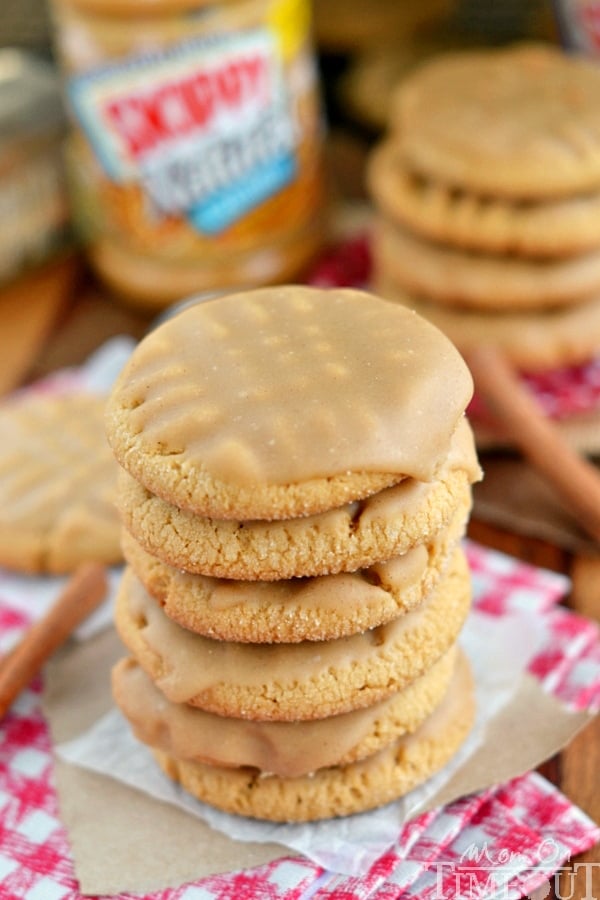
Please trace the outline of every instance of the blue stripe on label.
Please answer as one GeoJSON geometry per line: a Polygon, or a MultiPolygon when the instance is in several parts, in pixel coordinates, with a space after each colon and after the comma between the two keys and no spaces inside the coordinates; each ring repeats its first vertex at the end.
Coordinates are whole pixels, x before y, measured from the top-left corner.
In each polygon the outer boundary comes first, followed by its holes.
{"type": "Polygon", "coordinates": [[[214,234],[223,230],[247,212],[283,187],[295,177],[297,168],[295,157],[291,154],[286,154],[277,158],[268,160],[248,173],[237,182],[229,185],[216,192],[189,211],[188,218],[195,228],[207,234],[214,234]]]}

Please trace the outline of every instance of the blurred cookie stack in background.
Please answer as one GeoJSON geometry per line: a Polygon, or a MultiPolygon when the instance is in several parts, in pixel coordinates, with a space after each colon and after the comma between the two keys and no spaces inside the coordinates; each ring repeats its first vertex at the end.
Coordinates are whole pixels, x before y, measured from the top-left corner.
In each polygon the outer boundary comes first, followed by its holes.
{"type": "Polygon", "coordinates": [[[470,47],[498,46],[519,40],[556,40],[556,22],[551,0],[529,0],[526,4],[513,0],[498,3],[493,0],[421,0],[417,3],[382,0],[366,4],[360,0],[313,0],[314,33],[329,128],[327,138],[328,152],[333,161],[330,174],[334,189],[338,189],[342,196],[366,202],[365,158],[373,143],[386,129],[393,92],[400,79],[410,74],[418,65],[440,53],[470,47]]]}
{"type": "MultiPolygon", "coordinates": [[[[464,353],[490,342],[523,374],[588,363],[600,349],[600,71],[594,63],[566,54],[554,47],[531,43],[498,50],[465,51],[442,55],[419,68],[398,86],[391,107],[388,133],[369,159],[368,184],[378,214],[373,236],[374,288],[384,296],[407,304],[441,328],[464,353]]],[[[591,411],[591,429],[584,429],[584,441],[600,444],[595,411],[591,411]]],[[[493,439],[482,418],[481,441],[493,439]]]]}
{"type": "Polygon", "coordinates": [[[273,820],[304,821],[354,813],[389,802],[424,781],[448,761],[468,735],[475,715],[471,676],[456,643],[472,600],[469,570],[461,545],[471,506],[471,484],[481,476],[465,411],[473,390],[469,371],[451,343],[414,313],[362,292],[289,287],[239,293],[190,307],[155,330],[135,349],[108,402],[107,433],[122,470],[119,488],[126,569],[116,607],[116,627],[130,654],[113,672],[114,697],[139,739],[149,745],[163,770],[196,797],[226,811],[273,820]]]}

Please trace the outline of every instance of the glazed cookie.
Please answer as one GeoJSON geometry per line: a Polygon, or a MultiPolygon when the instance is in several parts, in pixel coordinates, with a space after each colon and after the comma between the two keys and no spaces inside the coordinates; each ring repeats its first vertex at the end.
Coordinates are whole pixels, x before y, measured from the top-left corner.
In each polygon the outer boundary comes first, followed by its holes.
{"type": "Polygon", "coordinates": [[[376,289],[389,298],[405,305],[429,320],[444,332],[463,353],[484,343],[492,342],[503,351],[509,361],[518,368],[531,371],[549,369],[559,366],[585,362],[596,354],[600,345],[600,297],[568,307],[505,313],[453,308],[418,299],[401,290],[386,273],[376,272],[374,278],[376,289]]]}
{"type": "Polygon", "coordinates": [[[472,253],[424,240],[386,219],[381,218],[376,222],[373,242],[374,264],[377,270],[387,272],[390,278],[403,290],[443,305],[498,311],[536,310],[553,306],[572,305],[600,293],[600,251],[593,251],[583,255],[559,260],[527,260],[519,257],[472,253]]]}
{"type": "Polygon", "coordinates": [[[111,393],[107,411],[107,433],[118,462],[149,492],[172,505],[215,520],[290,519],[322,512],[366,497],[408,478],[433,480],[447,455],[450,439],[472,395],[472,377],[458,352],[439,331],[401,307],[361,291],[285,286],[230,295],[189,307],[148,335],[137,347],[111,393]]]}
{"type": "Polygon", "coordinates": [[[115,614],[116,627],[124,644],[168,699],[176,703],[186,703],[220,715],[242,718],[286,721],[326,717],[372,704],[405,687],[441,657],[456,640],[470,607],[470,577],[463,551],[457,548],[447,573],[418,608],[378,628],[334,641],[287,644],[252,644],[215,641],[188,631],[170,620],[128,568],[121,584],[115,614]]]}
{"type": "Polygon", "coordinates": [[[168,701],[133,659],[123,659],[114,667],[112,675],[113,694],[117,704],[130,723],[137,738],[148,745],[158,748],[177,758],[231,768],[250,767],[287,778],[302,776],[331,765],[346,765],[371,755],[404,734],[412,733],[441,702],[448,688],[455,666],[457,647],[453,647],[426,672],[403,690],[372,706],[337,716],[301,722],[259,722],[218,716],[184,704],[175,704],[168,701]]]}
{"type": "Polygon", "coordinates": [[[185,628],[211,638],[241,642],[296,642],[304,640],[330,640],[376,627],[416,607],[442,576],[452,551],[464,533],[470,509],[470,498],[465,498],[448,526],[426,543],[418,545],[402,555],[357,572],[311,578],[299,578],[280,581],[236,581],[191,574],[167,565],[146,552],[125,529],[122,536],[122,547],[126,559],[148,592],[159,601],[166,614],[185,628]]]}
{"type": "Polygon", "coordinates": [[[103,425],[104,398],[92,395],[50,396],[46,394],[36,394],[5,404],[0,413],[0,432],[2,436],[0,455],[0,565],[23,572],[60,574],[73,571],[81,561],[96,561],[108,564],[119,563],[122,558],[119,539],[120,529],[115,503],[117,475],[117,467],[106,441],[103,425]]]}
{"type": "Polygon", "coordinates": [[[124,525],[146,551],[172,566],[189,572],[222,578],[268,581],[353,571],[407,552],[414,546],[428,541],[449,523],[458,508],[469,502],[471,484],[481,476],[468,420],[462,418],[452,441],[452,449],[438,480],[429,483],[408,479],[369,498],[320,514],[281,522],[216,520],[202,518],[173,506],[154,496],[123,471],[119,477],[119,503],[124,525]]]}
{"type": "Polygon", "coordinates": [[[466,739],[474,723],[475,711],[472,681],[466,662],[462,659],[444,700],[425,722],[411,735],[402,737],[382,750],[358,762],[323,768],[309,775],[287,778],[266,774],[251,768],[234,769],[177,759],[164,751],[155,749],[154,754],[163,771],[198,799],[225,811],[251,817],[276,821],[301,822],[357,813],[380,806],[400,797],[428,779],[449,761],[466,739]]]}
{"type": "Polygon", "coordinates": [[[385,216],[400,223],[422,237],[476,252],[520,255],[532,258],[562,258],[600,249],[600,192],[545,201],[523,202],[481,195],[451,187],[441,182],[422,177],[408,168],[396,143],[391,140],[381,142],[370,155],[367,168],[367,178],[370,193],[375,203],[385,216]]]}
{"type": "Polygon", "coordinates": [[[446,54],[426,63],[400,85],[392,101],[391,124],[409,167],[429,178],[479,194],[524,199],[545,199],[582,193],[597,193],[600,189],[600,72],[594,61],[562,52],[558,47],[528,44],[495,50],[476,50],[446,54]]]}

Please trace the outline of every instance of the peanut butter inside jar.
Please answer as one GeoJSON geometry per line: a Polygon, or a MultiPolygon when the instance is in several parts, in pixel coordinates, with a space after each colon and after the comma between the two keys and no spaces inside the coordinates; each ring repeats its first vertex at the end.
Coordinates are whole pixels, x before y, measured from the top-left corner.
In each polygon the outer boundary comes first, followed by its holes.
{"type": "Polygon", "coordinates": [[[323,134],[316,67],[310,36],[309,0],[231,0],[215,3],[198,0],[52,0],[56,42],[72,126],[66,150],[75,223],[93,267],[105,283],[128,303],[153,312],[195,292],[278,283],[298,279],[318,252],[324,238],[323,134]]]}

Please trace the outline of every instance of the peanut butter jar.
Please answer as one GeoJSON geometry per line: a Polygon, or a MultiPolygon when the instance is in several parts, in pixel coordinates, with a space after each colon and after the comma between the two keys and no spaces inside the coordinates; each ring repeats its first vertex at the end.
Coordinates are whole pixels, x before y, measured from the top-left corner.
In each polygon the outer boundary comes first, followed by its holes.
{"type": "Polygon", "coordinates": [[[283,282],[298,278],[320,248],[324,235],[323,126],[314,53],[310,38],[310,0],[53,0],[56,46],[64,77],[64,88],[71,121],[67,160],[75,224],[97,274],[129,303],[153,311],[198,291],[283,282]]]}

